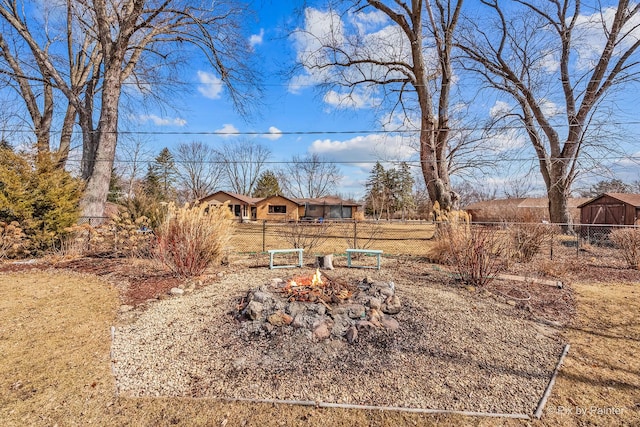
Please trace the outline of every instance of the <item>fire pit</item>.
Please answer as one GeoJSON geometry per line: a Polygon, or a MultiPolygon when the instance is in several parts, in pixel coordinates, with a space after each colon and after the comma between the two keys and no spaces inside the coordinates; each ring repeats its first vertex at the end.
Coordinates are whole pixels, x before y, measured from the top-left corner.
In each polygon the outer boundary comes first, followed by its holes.
{"type": "Polygon", "coordinates": [[[381,328],[394,332],[400,327],[399,323],[393,316],[401,311],[400,300],[396,294],[394,282],[384,282],[368,279],[352,282],[343,281],[316,270],[315,274],[304,277],[295,277],[287,281],[276,279],[255,289],[251,289],[239,302],[236,315],[242,322],[243,327],[252,333],[260,335],[271,335],[287,332],[303,333],[310,340],[345,339],[350,343],[358,341],[361,332],[381,328]]]}

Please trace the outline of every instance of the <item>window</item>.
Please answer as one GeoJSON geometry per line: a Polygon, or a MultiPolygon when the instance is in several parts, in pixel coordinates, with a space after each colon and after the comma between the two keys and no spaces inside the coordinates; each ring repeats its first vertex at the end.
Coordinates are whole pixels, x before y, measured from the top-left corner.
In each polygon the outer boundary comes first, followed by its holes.
{"type": "Polygon", "coordinates": [[[268,213],[271,214],[286,214],[286,205],[269,205],[268,208],[268,213]]]}

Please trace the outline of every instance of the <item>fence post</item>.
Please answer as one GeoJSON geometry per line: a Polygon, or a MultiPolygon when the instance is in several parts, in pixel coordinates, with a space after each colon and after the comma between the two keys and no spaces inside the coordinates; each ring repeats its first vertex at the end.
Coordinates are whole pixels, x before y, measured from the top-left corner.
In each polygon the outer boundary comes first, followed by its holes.
{"type": "Polygon", "coordinates": [[[357,246],[357,222],[358,221],[354,220],[354,238],[353,240],[354,244],[353,248],[355,249],[359,248],[357,246]]]}
{"type": "Polygon", "coordinates": [[[262,252],[266,252],[266,220],[263,220],[262,235],[262,252]]]}

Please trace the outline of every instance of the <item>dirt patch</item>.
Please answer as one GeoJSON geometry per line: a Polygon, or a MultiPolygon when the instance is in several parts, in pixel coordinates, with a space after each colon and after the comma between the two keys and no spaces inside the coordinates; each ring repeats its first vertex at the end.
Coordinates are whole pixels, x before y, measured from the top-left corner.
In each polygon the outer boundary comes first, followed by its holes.
{"type": "MultiPolygon", "coordinates": [[[[305,329],[290,325],[252,333],[238,324],[233,314],[239,296],[245,294],[249,286],[266,283],[287,272],[264,270],[243,271],[227,275],[217,283],[193,294],[161,302],[150,308],[134,322],[117,328],[113,349],[116,361],[114,368],[120,392],[130,396],[165,396],[295,400],[348,404],[440,409],[500,413],[533,413],[564,345],[551,329],[524,319],[521,310],[466,290],[442,289],[422,280],[407,280],[390,269],[369,273],[374,281],[388,282],[394,278],[396,293],[404,307],[395,317],[401,326],[395,331],[379,328],[364,332],[368,335],[350,345],[345,339],[310,340],[305,329]]],[[[351,281],[362,278],[363,270],[337,269],[331,276],[351,281]]],[[[288,274],[300,275],[300,269],[288,274]]]]}

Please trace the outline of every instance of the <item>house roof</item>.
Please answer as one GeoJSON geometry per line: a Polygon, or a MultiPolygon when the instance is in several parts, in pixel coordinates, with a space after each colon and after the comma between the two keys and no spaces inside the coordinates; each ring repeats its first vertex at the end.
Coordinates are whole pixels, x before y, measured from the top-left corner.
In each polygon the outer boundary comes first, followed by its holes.
{"type": "Polygon", "coordinates": [[[259,199],[258,200],[256,203],[261,203],[273,198],[278,197],[285,199],[299,206],[303,205],[297,201],[299,200],[287,197],[282,195],[277,194],[275,195],[267,196],[267,197],[259,199]]]}
{"type": "Polygon", "coordinates": [[[605,196],[608,196],[623,202],[624,203],[631,205],[637,208],[640,207],[640,194],[626,193],[605,193],[593,198],[589,199],[583,203],[578,206],[580,208],[589,204],[605,196]]]}
{"type": "Polygon", "coordinates": [[[334,196],[330,196],[319,198],[294,198],[281,195],[274,195],[263,198],[255,198],[227,191],[221,190],[204,197],[200,201],[202,202],[210,199],[219,194],[223,194],[236,199],[249,205],[254,205],[260,202],[262,202],[274,197],[281,197],[290,201],[300,206],[307,204],[324,205],[360,206],[356,203],[347,201],[334,196]]]}
{"type": "Polygon", "coordinates": [[[259,198],[255,198],[235,193],[221,190],[211,194],[201,199],[201,201],[205,201],[219,194],[223,194],[236,199],[240,201],[249,205],[253,205],[257,202],[263,199],[259,198]]]}

